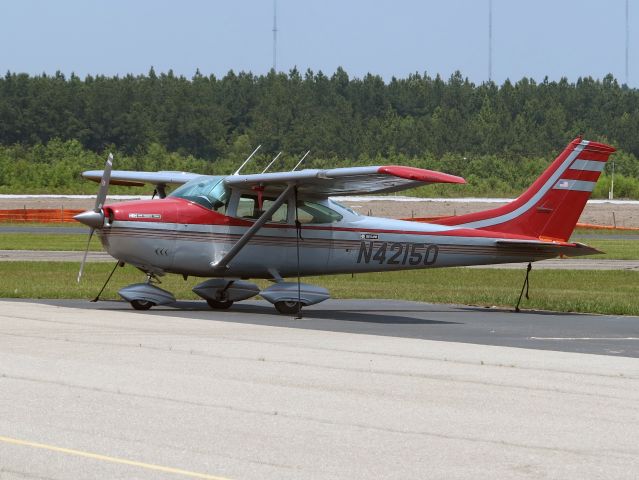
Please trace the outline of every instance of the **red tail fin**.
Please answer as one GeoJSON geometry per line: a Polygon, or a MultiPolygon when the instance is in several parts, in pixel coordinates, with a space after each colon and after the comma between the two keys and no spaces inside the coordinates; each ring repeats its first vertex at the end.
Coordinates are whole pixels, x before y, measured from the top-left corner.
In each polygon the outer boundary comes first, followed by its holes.
{"type": "Polygon", "coordinates": [[[606,162],[615,149],[605,144],[578,139],[571,142],[549,167],[520,197],[504,206],[486,211],[438,220],[433,223],[544,238],[565,241],[569,239],[606,162]]]}

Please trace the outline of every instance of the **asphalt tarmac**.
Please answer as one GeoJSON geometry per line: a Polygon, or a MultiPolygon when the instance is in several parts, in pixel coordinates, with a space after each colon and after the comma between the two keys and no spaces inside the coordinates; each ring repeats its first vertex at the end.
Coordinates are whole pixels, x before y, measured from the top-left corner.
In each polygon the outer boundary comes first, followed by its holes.
{"type": "MultiPolygon", "coordinates": [[[[279,314],[269,302],[256,300],[237,303],[228,310],[212,311],[204,301],[180,301],[171,306],[155,307],[144,313],[161,319],[169,317],[206,321],[213,320],[223,322],[311,330],[454,342],[618,356],[639,357],[639,317],[578,314],[537,311],[515,311],[493,308],[462,306],[391,300],[331,300],[305,308],[301,319],[279,314]]],[[[40,300],[46,304],[89,311],[131,312],[132,308],[125,302],[102,301],[95,303],[82,300],[40,300]]]]}
{"type": "Polygon", "coordinates": [[[632,479],[639,475],[639,362],[636,347],[639,318],[509,312],[407,302],[334,300],[307,310],[302,320],[279,316],[263,302],[250,302],[226,312],[206,310],[201,303],[190,302],[140,313],[119,302],[39,301],[0,301],[0,479],[137,478],[273,479],[576,478],[632,479]]]}

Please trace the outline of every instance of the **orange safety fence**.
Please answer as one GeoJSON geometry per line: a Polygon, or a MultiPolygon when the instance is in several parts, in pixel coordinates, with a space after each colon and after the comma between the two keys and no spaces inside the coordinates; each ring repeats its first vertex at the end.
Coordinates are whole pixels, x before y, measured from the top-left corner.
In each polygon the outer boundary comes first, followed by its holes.
{"type": "Polygon", "coordinates": [[[601,225],[586,223],[577,223],[576,227],[581,228],[589,229],[612,230],[635,231],[639,231],[639,227],[626,227],[610,225],[601,225]]]}
{"type": "Polygon", "coordinates": [[[85,210],[71,209],[23,209],[12,209],[0,210],[0,223],[61,223],[76,222],[72,217],[82,212],[85,210]]]}

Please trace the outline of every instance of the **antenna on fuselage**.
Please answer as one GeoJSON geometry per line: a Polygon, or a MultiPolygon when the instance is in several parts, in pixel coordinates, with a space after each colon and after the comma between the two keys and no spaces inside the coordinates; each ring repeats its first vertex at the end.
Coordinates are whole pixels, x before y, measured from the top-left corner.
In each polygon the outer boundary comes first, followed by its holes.
{"type": "Polygon", "coordinates": [[[282,152],[281,150],[272,160],[266,167],[262,172],[262,173],[266,173],[266,172],[275,162],[280,156],[281,156],[282,152]]]}
{"type": "Polygon", "coordinates": [[[233,175],[238,175],[239,173],[242,169],[251,159],[255,154],[261,147],[261,143],[247,158],[241,165],[233,175]]]}
{"type": "Polygon", "coordinates": [[[309,155],[310,151],[311,150],[308,150],[295,166],[292,170],[293,171],[295,171],[299,165],[303,162],[305,158],[309,155]]]}

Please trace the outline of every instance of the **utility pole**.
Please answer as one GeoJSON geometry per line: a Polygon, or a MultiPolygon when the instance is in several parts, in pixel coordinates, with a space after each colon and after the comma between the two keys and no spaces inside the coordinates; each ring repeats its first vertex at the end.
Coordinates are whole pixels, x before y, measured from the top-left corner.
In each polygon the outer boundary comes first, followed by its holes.
{"type": "Polygon", "coordinates": [[[612,166],[611,183],[609,191],[609,200],[613,200],[614,198],[614,182],[615,164],[613,159],[612,161],[612,166]]]}
{"type": "Polygon", "coordinates": [[[488,24],[488,78],[489,82],[492,81],[492,0],[489,0],[488,24]]]}
{"type": "Polygon", "coordinates": [[[277,71],[277,0],[274,0],[273,5],[273,27],[272,31],[273,35],[273,65],[272,67],[274,71],[277,71]]]}

